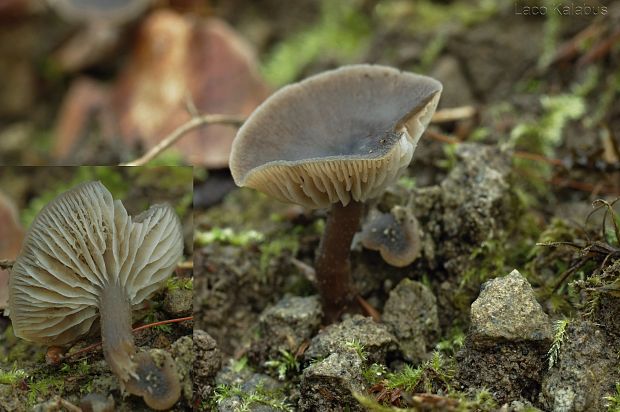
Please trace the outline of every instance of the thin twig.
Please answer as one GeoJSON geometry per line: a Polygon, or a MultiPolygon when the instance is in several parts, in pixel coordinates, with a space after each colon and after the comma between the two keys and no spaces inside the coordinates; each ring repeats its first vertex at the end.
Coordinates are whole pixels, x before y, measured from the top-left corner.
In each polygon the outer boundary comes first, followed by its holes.
{"type": "Polygon", "coordinates": [[[219,124],[224,125],[239,126],[246,120],[242,117],[234,115],[212,114],[207,114],[193,118],[176,129],[162,140],[145,154],[139,158],[127,163],[121,164],[121,166],[142,166],[152,160],[176,142],[187,133],[192,130],[201,126],[219,124]]]}
{"type": "MultiPolygon", "coordinates": [[[[180,323],[180,322],[193,320],[193,315],[188,317],[180,318],[161,321],[147,324],[133,329],[132,333],[145,329],[153,327],[167,324],[172,323],[180,323]]],[[[64,360],[81,355],[81,354],[86,353],[99,347],[102,345],[102,342],[98,342],[98,343],[90,345],[82,349],[70,354],[65,356],[64,360]]]]}
{"type": "Polygon", "coordinates": [[[436,111],[432,117],[431,122],[434,123],[442,123],[465,119],[473,117],[476,113],[476,109],[472,106],[461,106],[459,107],[449,108],[443,109],[436,111]]]}

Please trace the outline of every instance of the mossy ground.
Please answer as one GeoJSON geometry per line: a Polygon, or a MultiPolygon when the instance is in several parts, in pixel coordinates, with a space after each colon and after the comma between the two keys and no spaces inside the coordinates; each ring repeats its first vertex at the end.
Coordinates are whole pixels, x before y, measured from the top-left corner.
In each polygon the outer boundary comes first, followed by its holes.
{"type": "MultiPolygon", "coordinates": [[[[594,198],[619,195],[617,159],[601,160],[600,124],[618,131],[620,120],[618,112],[598,97],[620,94],[613,65],[620,57],[617,50],[579,71],[570,60],[562,65],[551,63],[561,45],[586,27],[592,20],[548,18],[518,20],[505,3],[490,1],[471,3],[456,0],[444,5],[428,1],[416,2],[389,1],[376,5],[352,1],[339,9],[324,1],[318,9],[303,3],[309,22],[274,26],[276,43],[256,43],[267,79],[277,86],[341,64],[374,61],[441,76],[445,62],[455,61],[464,82],[451,75],[444,78],[445,106],[474,105],[479,109],[478,118],[432,126],[434,132],[501,149],[508,154],[506,164],[510,169],[509,193],[502,207],[504,219],[485,236],[473,242],[464,236],[459,270],[446,269],[442,261],[429,264],[432,253],[442,256],[441,243],[423,253],[423,258],[406,269],[389,268],[375,252],[354,248],[353,265],[362,295],[380,311],[390,290],[405,276],[423,282],[438,295],[442,330],[431,361],[419,364],[366,364],[364,376],[370,390],[355,396],[369,410],[386,411],[435,405],[442,410],[495,410],[500,406],[485,389],[464,389],[454,374],[456,356],[467,332],[469,307],[485,281],[517,269],[530,281],[544,310],[555,320],[590,317],[605,284],[613,284],[619,274],[601,280],[600,265],[609,266],[618,255],[605,261],[601,254],[588,255],[584,265],[561,281],[561,275],[589,251],[585,248],[596,240],[618,249],[617,240],[599,230],[602,211],[584,224],[594,198]],[[328,47],[343,35],[338,30],[351,30],[357,37],[342,56],[328,47]],[[523,46],[513,42],[522,29],[542,39],[523,46]],[[581,248],[549,247],[541,244],[565,241],[578,243],[581,248]],[[597,181],[609,191],[606,195],[596,191],[597,181]],[[584,288],[593,294],[584,298],[584,288]]],[[[306,212],[274,201],[247,189],[233,190],[218,204],[196,213],[197,288],[196,307],[197,326],[213,335],[228,359],[245,355],[250,341],[261,340],[253,328],[260,312],[286,294],[307,295],[315,291],[305,271],[313,262],[325,211],[306,212]],[[235,292],[225,292],[229,279],[235,292]]],[[[435,203],[442,189],[426,189],[441,182],[458,164],[457,145],[423,137],[408,173],[378,201],[378,209],[386,211],[396,204],[407,205],[411,193],[422,193],[428,202],[419,206],[428,212],[420,222],[428,233],[442,233],[433,226],[445,224],[435,203]]],[[[283,381],[290,392],[271,397],[275,401],[285,401],[295,410],[303,365],[298,371],[280,358],[268,359],[266,364],[252,352],[245,360],[249,367],[283,381]]],[[[249,8],[246,15],[224,15],[242,32],[253,33],[252,21],[259,21],[266,11],[249,8]]],[[[225,386],[202,405],[205,410],[218,407],[227,396],[248,397],[225,386]]],[[[561,335],[559,330],[549,358],[551,364],[561,350],[561,335]]],[[[609,394],[610,409],[618,403],[616,394],[609,394]]],[[[197,179],[198,184],[209,185],[209,177],[197,179]]],[[[608,218],[606,232],[613,229],[608,218]]]]}

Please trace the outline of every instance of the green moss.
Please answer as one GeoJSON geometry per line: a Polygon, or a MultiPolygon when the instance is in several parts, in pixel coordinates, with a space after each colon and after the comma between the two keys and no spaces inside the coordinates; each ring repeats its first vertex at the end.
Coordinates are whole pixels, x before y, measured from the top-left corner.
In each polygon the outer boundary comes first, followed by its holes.
{"type": "Polygon", "coordinates": [[[459,24],[470,26],[483,22],[495,15],[503,3],[498,0],[478,0],[466,2],[460,2],[442,3],[429,0],[424,0],[413,2],[405,0],[386,0],[378,3],[376,10],[377,17],[382,25],[393,25],[397,22],[404,22],[411,33],[416,34],[427,32],[437,32],[438,27],[459,24]]]}
{"type": "Polygon", "coordinates": [[[236,360],[237,359],[232,359],[231,362],[231,368],[234,372],[238,373],[249,367],[248,364],[248,359],[246,356],[242,356],[240,359],[236,360]]]}
{"type": "Polygon", "coordinates": [[[9,385],[14,385],[22,381],[27,377],[27,373],[22,369],[18,369],[14,367],[13,369],[5,371],[0,369],[0,384],[9,385]]]}
{"type": "Polygon", "coordinates": [[[245,247],[251,244],[255,244],[263,241],[265,236],[261,233],[254,230],[249,230],[236,232],[231,228],[224,228],[216,227],[208,231],[196,231],[195,236],[195,243],[199,246],[204,246],[213,243],[229,244],[235,246],[245,247]]]}
{"type": "Polygon", "coordinates": [[[345,342],[345,346],[354,350],[362,362],[366,362],[368,358],[368,355],[366,349],[362,343],[358,340],[357,339],[353,339],[353,340],[345,342]]]}
{"type": "Polygon", "coordinates": [[[92,366],[87,359],[80,362],[64,363],[58,368],[49,367],[45,366],[40,368],[30,376],[28,377],[27,382],[28,387],[26,397],[28,406],[32,406],[41,401],[49,398],[54,395],[62,395],[67,392],[77,390],[81,393],[89,393],[87,389],[92,388],[92,379],[89,377],[92,372],[92,366]]]}
{"type": "Polygon", "coordinates": [[[560,350],[566,336],[566,330],[570,322],[570,319],[562,319],[554,322],[554,336],[552,344],[548,352],[548,368],[551,369],[557,363],[560,354],[560,350]]]}
{"type": "Polygon", "coordinates": [[[287,403],[284,395],[281,390],[267,390],[262,386],[258,386],[254,391],[247,391],[242,389],[237,385],[218,385],[215,390],[212,403],[214,409],[228,399],[234,399],[237,401],[235,407],[235,412],[248,412],[254,409],[252,408],[263,405],[271,409],[269,410],[291,412],[294,410],[293,406],[287,403]]]}
{"type": "Polygon", "coordinates": [[[166,288],[170,291],[181,289],[188,290],[193,290],[193,278],[180,278],[173,276],[167,279],[166,288]]]}
{"type": "Polygon", "coordinates": [[[401,176],[397,182],[397,185],[401,187],[407,191],[410,191],[414,189],[416,185],[415,179],[413,177],[405,176],[401,176]]]}
{"type": "Polygon", "coordinates": [[[620,382],[617,382],[615,386],[615,392],[613,395],[605,397],[605,399],[607,402],[607,411],[610,412],[620,412],[620,382]]]}
{"type": "Polygon", "coordinates": [[[446,337],[445,337],[436,344],[435,348],[442,353],[446,354],[449,356],[455,355],[458,350],[460,350],[464,343],[465,339],[465,333],[461,327],[456,326],[451,328],[446,337]]]}
{"type": "MultiPolygon", "coordinates": [[[[440,352],[436,351],[431,359],[416,367],[406,365],[398,372],[388,372],[383,365],[374,364],[364,371],[364,376],[369,384],[376,388],[381,386],[381,392],[396,394],[397,398],[403,396],[401,390],[407,394],[420,393],[442,393],[446,400],[451,400],[455,411],[492,411],[497,409],[497,404],[489,392],[483,388],[474,393],[466,393],[456,390],[453,386],[455,371],[455,362],[453,358],[445,358],[440,352]]],[[[370,411],[384,412],[401,411],[417,411],[423,409],[423,403],[417,404],[420,408],[404,409],[381,403],[368,394],[353,394],[360,404],[370,411]]]]}
{"type": "Polygon", "coordinates": [[[543,110],[543,115],[533,122],[526,122],[518,124],[511,132],[510,138],[513,145],[517,147],[525,147],[528,151],[542,154],[548,156],[554,156],[555,148],[561,143],[562,131],[569,120],[573,120],[581,118],[585,112],[585,103],[582,97],[574,94],[561,94],[563,95],[549,96],[543,95],[540,99],[543,110]]]}
{"type": "Polygon", "coordinates": [[[280,356],[275,359],[271,359],[265,362],[266,367],[277,372],[278,378],[280,380],[285,380],[288,374],[300,371],[300,364],[295,355],[288,351],[281,349],[279,349],[280,356]]]}
{"type": "Polygon", "coordinates": [[[269,53],[262,67],[262,71],[268,82],[275,86],[280,86],[296,80],[301,72],[307,65],[320,59],[334,58],[340,63],[352,62],[358,56],[369,37],[370,31],[370,24],[368,19],[363,13],[359,11],[361,2],[357,0],[348,0],[340,1],[322,0],[321,5],[321,14],[318,22],[309,28],[290,37],[277,44],[269,53]]]}
{"type": "MultiPolygon", "coordinates": [[[[158,331],[165,334],[171,334],[172,332],[172,325],[170,324],[161,324],[163,325],[152,326],[151,329],[155,331],[158,331]]],[[[147,324],[155,323],[162,320],[158,318],[155,310],[153,310],[144,317],[144,323],[147,324]]]]}

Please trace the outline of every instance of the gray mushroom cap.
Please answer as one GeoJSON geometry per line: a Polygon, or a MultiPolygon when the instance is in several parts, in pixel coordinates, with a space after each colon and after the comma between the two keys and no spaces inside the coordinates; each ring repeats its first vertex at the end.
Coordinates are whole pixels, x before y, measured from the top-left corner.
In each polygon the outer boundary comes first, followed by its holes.
{"type": "Polygon", "coordinates": [[[378,196],[409,164],[418,141],[435,111],[442,89],[441,83],[429,77],[403,72],[393,68],[375,65],[353,65],[325,72],[281,89],[259,106],[240,129],[233,143],[229,165],[236,184],[254,188],[282,201],[299,204],[309,208],[322,208],[337,202],[347,205],[351,200],[362,201],[378,196]]]}
{"type": "Polygon", "coordinates": [[[102,290],[111,285],[120,285],[131,305],[136,306],[159,289],[172,272],[182,255],[183,242],[180,221],[170,205],[156,205],[135,217],[130,217],[121,202],[113,199],[111,193],[99,182],[90,182],[78,186],[62,194],[52,201],[38,214],[26,236],[23,248],[13,267],[10,279],[9,312],[16,336],[31,341],[53,345],[64,345],[89,332],[97,317],[102,290]]]}

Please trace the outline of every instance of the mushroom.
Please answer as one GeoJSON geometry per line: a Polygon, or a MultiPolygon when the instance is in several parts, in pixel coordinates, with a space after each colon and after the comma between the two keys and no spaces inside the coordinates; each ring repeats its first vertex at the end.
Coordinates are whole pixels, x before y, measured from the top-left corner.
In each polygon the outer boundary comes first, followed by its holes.
{"type": "Polygon", "coordinates": [[[131,393],[143,396],[147,405],[155,409],[166,409],[172,406],[180,396],[180,387],[172,359],[156,361],[147,353],[136,353],[131,326],[132,308],[139,306],[163,285],[182,256],[183,242],[180,222],[170,205],[156,205],[135,217],[130,217],[121,202],[113,199],[111,193],[99,182],[87,182],[60,195],[45,206],[35,219],[24,240],[24,246],[13,267],[10,279],[9,314],[17,337],[33,342],[59,346],[72,343],[89,332],[98,318],[100,322],[104,356],[110,368],[119,379],[122,387],[131,393]]]}
{"type": "Polygon", "coordinates": [[[379,251],[383,259],[389,264],[396,267],[403,267],[412,263],[419,255],[421,250],[420,243],[419,226],[416,218],[409,209],[401,206],[396,206],[388,213],[380,213],[364,225],[361,235],[361,243],[367,249],[379,251]]]}
{"type": "Polygon", "coordinates": [[[318,288],[322,298],[325,320],[331,323],[351,306],[355,296],[350,273],[350,244],[359,224],[364,202],[381,194],[409,164],[419,139],[434,113],[442,88],[441,83],[431,78],[376,65],[352,65],[323,73],[281,89],[259,106],[240,129],[233,143],[229,164],[236,185],[255,188],[281,201],[295,203],[311,209],[331,207],[315,263],[318,288]]]}

